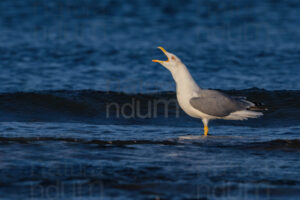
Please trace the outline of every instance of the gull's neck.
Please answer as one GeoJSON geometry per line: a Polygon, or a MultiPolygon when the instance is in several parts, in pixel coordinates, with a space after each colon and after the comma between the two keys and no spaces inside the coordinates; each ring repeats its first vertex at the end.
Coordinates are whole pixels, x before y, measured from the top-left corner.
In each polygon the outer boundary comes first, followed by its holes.
{"type": "Polygon", "coordinates": [[[181,65],[177,67],[176,72],[172,72],[172,75],[176,83],[176,87],[177,93],[179,93],[183,95],[192,96],[193,94],[194,93],[199,92],[201,89],[194,80],[187,68],[184,64],[179,64],[181,65]]]}

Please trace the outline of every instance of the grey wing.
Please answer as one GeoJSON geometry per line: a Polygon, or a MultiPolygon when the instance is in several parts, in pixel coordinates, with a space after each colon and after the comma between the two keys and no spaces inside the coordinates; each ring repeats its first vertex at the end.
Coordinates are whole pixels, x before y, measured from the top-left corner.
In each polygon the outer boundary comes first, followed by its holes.
{"type": "Polygon", "coordinates": [[[198,97],[191,98],[190,100],[190,104],[196,109],[203,113],[213,116],[220,117],[224,117],[228,115],[233,112],[241,110],[245,110],[250,107],[254,105],[254,104],[248,101],[243,98],[237,98],[231,97],[225,94],[218,91],[212,90],[201,90],[199,93],[198,97]]]}

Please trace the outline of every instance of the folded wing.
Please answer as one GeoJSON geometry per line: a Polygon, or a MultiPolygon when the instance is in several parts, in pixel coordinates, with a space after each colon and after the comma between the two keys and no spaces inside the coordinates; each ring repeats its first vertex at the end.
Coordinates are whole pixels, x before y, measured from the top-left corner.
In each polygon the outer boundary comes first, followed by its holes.
{"type": "Polygon", "coordinates": [[[193,107],[201,112],[212,116],[219,117],[224,117],[229,115],[234,112],[239,111],[246,110],[254,105],[253,103],[248,101],[241,97],[231,97],[221,92],[213,90],[201,90],[198,95],[198,96],[190,99],[190,103],[193,107]]]}

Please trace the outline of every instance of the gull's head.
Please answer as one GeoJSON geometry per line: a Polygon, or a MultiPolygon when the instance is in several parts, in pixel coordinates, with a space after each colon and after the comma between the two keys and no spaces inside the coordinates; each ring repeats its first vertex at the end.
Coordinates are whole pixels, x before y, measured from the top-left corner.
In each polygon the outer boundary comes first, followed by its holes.
{"type": "Polygon", "coordinates": [[[156,60],[152,60],[152,62],[157,62],[164,66],[166,68],[170,71],[172,72],[176,71],[176,70],[182,63],[180,59],[176,56],[173,54],[168,52],[162,47],[157,47],[166,55],[167,59],[166,61],[156,60]]]}

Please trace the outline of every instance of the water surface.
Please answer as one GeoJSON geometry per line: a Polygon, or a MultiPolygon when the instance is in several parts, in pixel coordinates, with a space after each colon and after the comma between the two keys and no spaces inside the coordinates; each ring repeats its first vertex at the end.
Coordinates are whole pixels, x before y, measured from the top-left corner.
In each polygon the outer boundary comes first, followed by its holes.
{"type": "Polygon", "coordinates": [[[199,0],[185,1],[166,1],[77,0],[27,1],[1,0],[0,6],[0,199],[7,199],[298,199],[300,194],[300,159],[300,108],[299,58],[300,27],[299,2],[295,0],[283,1],[203,1],[199,0]],[[189,117],[181,111],[176,103],[174,82],[169,72],[156,63],[152,63],[151,59],[165,59],[156,46],[161,46],[177,55],[184,61],[201,87],[219,89],[231,95],[244,96],[268,109],[262,118],[245,121],[211,121],[210,126],[210,135],[204,139],[201,121],[189,117]]]}

